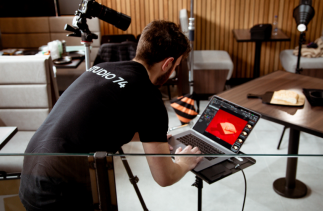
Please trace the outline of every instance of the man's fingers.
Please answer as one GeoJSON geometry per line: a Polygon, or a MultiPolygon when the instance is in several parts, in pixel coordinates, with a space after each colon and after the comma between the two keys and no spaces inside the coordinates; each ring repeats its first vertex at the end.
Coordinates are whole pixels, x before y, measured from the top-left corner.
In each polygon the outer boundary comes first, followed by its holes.
{"type": "Polygon", "coordinates": [[[185,147],[184,150],[191,150],[193,148],[191,147],[193,146],[189,145],[185,147]]]}
{"type": "Polygon", "coordinates": [[[193,153],[196,154],[201,154],[201,152],[198,147],[194,147],[192,150],[193,153]]]}
{"type": "Polygon", "coordinates": [[[172,136],[172,134],[167,134],[167,139],[170,139],[172,136]]]}
{"type": "Polygon", "coordinates": [[[175,154],[177,154],[181,152],[182,150],[182,148],[180,147],[176,149],[175,154]]]}

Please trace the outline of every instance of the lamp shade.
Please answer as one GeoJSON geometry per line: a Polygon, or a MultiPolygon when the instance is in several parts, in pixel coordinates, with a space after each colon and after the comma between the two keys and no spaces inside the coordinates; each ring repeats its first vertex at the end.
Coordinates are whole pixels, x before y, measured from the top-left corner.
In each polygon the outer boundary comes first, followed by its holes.
{"type": "Polygon", "coordinates": [[[295,8],[293,12],[293,16],[295,20],[297,25],[297,29],[301,32],[304,32],[307,28],[308,23],[309,23],[314,16],[315,12],[313,7],[311,5],[307,4],[301,4],[295,8]]]}

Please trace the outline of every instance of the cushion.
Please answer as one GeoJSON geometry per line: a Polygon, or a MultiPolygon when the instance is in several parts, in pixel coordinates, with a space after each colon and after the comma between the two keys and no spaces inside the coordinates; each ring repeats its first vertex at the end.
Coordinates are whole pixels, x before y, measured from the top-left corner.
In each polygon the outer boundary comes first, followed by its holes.
{"type": "Polygon", "coordinates": [[[229,55],[226,51],[214,50],[206,50],[196,51],[195,49],[194,54],[194,70],[203,69],[228,69],[229,71],[227,77],[228,81],[231,77],[233,70],[233,63],[229,55]]]}
{"type": "Polygon", "coordinates": [[[0,124],[6,126],[17,126],[19,131],[34,131],[38,129],[47,117],[51,109],[47,108],[45,109],[0,109],[0,124]]]}
{"type": "Polygon", "coordinates": [[[41,83],[46,84],[49,79],[49,74],[46,66],[48,65],[46,62],[47,57],[33,56],[22,56],[18,57],[10,56],[4,57],[0,57],[0,75],[4,75],[7,77],[0,77],[0,84],[26,84],[37,83],[37,84],[41,83]]]}
{"type": "Polygon", "coordinates": [[[0,85],[0,107],[3,108],[27,108],[25,107],[32,108],[47,108],[51,106],[51,98],[50,87],[46,84],[32,84],[28,85],[0,85]]]}
{"type": "MultiPolygon", "coordinates": [[[[295,50],[283,50],[280,54],[280,60],[283,67],[286,71],[294,73],[296,72],[297,60],[297,56],[293,55],[293,51],[295,50]]],[[[322,69],[323,67],[323,57],[317,58],[309,58],[301,57],[300,60],[300,68],[307,69],[322,69]]]]}

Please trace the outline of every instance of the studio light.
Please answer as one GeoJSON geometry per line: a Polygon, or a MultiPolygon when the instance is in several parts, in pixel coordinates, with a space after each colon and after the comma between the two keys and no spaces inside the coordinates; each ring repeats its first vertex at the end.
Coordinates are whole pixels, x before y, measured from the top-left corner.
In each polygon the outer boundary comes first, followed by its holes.
{"type": "Polygon", "coordinates": [[[293,10],[293,16],[296,22],[298,31],[303,32],[306,30],[307,30],[307,26],[308,24],[314,16],[315,14],[314,8],[310,5],[312,5],[312,0],[300,0],[300,4],[293,10]]]}

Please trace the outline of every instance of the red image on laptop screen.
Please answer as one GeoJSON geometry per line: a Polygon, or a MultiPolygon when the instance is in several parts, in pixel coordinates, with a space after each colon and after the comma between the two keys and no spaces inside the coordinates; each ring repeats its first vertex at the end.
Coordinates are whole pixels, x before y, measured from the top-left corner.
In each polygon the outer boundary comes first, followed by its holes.
{"type": "Polygon", "coordinates": [[[220,109],[219,109],[215,116],[206,129],[206,131],[228,143],[231,145],[233,145],[242,131],[245,127],[247,123],[247,121],[246,121],[220,109]]]}

